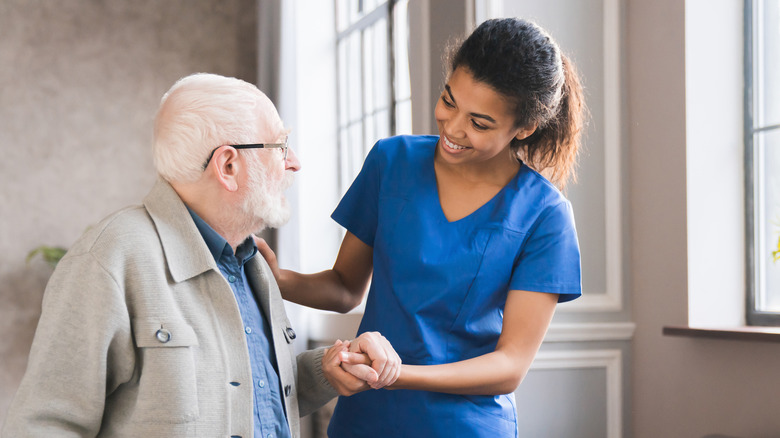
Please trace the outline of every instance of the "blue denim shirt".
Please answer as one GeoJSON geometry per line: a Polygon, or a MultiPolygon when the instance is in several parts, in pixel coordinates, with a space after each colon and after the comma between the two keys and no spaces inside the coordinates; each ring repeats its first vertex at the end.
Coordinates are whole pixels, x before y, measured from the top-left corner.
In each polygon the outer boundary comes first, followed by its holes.
{"type": "Polygon", "coordinates": [[[258,251],[251,236],[238,246],[235,256],[227,241],[208,225],[194,211],[188,210],[214,258],[222,274],[228,282],[236,298],[244,325],[250,358],[253,379],[254,409],[254,437],[259,438],[290,438],[290,433],[281,397],[281,390],[273,347],[270,327],[258,305],[247,279],[244,266],[258,251]]]}

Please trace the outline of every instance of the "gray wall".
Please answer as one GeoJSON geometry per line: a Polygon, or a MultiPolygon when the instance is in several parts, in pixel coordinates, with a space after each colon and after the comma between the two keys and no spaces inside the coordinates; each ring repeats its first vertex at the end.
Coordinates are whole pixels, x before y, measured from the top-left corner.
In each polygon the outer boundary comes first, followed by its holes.
{"type": "Polygon", "coordinates": [[[178,78],[194,72],[205,71],[256,81],[256,9],[255,0],[162,0],[101,0],[1,0],[0,5],[0,225],[0,425],[25,368],[28,350],[37,322],[42,294],[51,269],[38,258],[25,265],[26,252],[42,244],[68,246],[91,224],[127,204],[139,203],[154,181],[150,145],[153,116],[161,96],[178,78]]]}

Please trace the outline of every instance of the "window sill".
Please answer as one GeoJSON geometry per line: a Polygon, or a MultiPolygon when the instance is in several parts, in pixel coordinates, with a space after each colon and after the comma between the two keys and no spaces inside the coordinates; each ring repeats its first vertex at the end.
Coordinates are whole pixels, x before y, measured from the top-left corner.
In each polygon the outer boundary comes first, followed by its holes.
{"type": "Polygon", "coordinates": [[[731,340],[771,342],[780,342],[780,327],[749,326],[727,327],[699,327],[677,326],[665,326],[663,329],[663,335],[668,336],[681,336],[686,337],[731,340]]]}

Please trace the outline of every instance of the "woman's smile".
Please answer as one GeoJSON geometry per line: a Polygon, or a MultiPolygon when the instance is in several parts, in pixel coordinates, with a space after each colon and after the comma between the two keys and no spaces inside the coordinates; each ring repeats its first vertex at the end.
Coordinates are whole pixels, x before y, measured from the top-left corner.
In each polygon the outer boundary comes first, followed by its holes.
{"type": "Polygon", "coordinates": [[[446,148],[452,150],[450,151],[456,153],[459,151],[466,150],[464,149],[469,149],[468,147],[457,144],[450,140],[447,136],[443,135],[441,137],[446,148]]]}

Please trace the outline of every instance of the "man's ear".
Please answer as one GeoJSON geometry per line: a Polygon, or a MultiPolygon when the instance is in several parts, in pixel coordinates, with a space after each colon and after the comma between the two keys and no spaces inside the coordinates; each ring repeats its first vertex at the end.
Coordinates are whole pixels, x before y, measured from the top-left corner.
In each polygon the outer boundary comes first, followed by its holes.
{"type": "Polygon", "coordinates": [[[221,185],[228,191],[233,192],[238,191],[238,180],[237,180],[241,165],[238,151],[234,148],[227,145],[216,150],[212,159],[212,171],[214,176],[221,185]]]}

